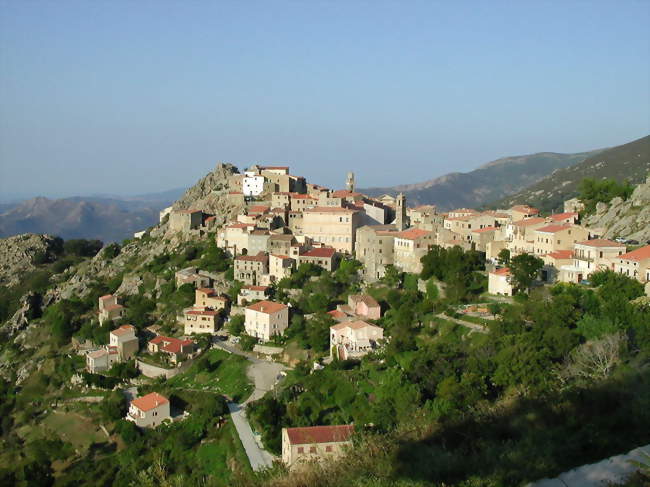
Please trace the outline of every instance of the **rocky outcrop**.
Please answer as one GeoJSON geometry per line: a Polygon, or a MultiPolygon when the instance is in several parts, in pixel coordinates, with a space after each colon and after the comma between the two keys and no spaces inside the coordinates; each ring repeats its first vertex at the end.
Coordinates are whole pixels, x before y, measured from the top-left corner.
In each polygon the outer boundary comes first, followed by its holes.
{"type": "Polygon", "coordinates": [[[598,203],[596,207],[596,213],[586,218],[584,223],[591,228],[601,228],[605,230],[603,236],[607,238],[623,237],[633,239],[643,243],[650,240],[650,176],[645,183],[638,185],[629,199],[625,201],[618,197],[611,200],[610,204],[598,203]]]}
{"type": "Polygon", "coordinates": [[[192,187],[186,191],[184,195],[173,205],[173,210],[190,209],[196,209],[217,216],[218,223],[222,223],[231,217],[239,213],[242,207],[231,200],[227,197],[229,190],[229,181],[232,176],[239,173],[239,170],[231,164],[227,164],[219,163],[215,169],[200,180],[192,187]]]}
{"type": "Polygon", "coordinates": [[[53,257],[57,246],[61,241],[55,237],[50,235],[22,234],[0,240],[0,285],[12,286],[20,282],[26,272],[32,271],[36,268],[35,261],[42,259],[46,260],[53,257]]]}

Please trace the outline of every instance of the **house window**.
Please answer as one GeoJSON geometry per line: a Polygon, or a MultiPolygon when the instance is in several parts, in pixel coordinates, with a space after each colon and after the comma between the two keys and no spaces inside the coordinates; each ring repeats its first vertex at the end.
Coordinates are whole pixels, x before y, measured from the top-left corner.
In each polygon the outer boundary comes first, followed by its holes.
{"type": "Polygon", "coordinates": [[[316,452],[316,447],[310,447],[309,451],[311,454],[315,454],[316,452]]]}
{"type": "Polygon", "coordinates": [[[298,447],[298,453],[300,454],[304,453],[304,448],[302,447],[298,447]]]}
{"type": "Polygon", "coordinates": [[[328,452],[332,452],[332,446],[326,446],[325,451],[328,452]]]}

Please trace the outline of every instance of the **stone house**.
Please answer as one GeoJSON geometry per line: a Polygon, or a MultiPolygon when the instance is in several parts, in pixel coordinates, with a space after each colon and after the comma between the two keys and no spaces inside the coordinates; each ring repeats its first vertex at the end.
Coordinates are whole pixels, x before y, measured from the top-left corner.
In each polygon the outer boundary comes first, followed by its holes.
{"type": "Polygon", "coordinates": [[[185,284],[191,284],[199,288],[209,287],[212,283],[212,279],[207,272],[198,270],[196,267],[188,267],[180,270],[175,273],[176,286],[179,287],[185,284]]]}
{"type": "Polygon", "coordinates": [[[564,280],[562,273],[565,268],[572,265],[573,261],[573,250],[560,250],[541,256],[541,257],[544,262],[544,266],[541,271],[541,278],[543,281],[551,283],[564,280]]]}
{"type": "Polygon", "coordinates": [[[287,306],[281,303],[264,300],[245,307],[245,330],[248,335],[261,339],[263,341],[268,341],[273,335],[282,335],[288,326],[289,320],[289,311],[287,306]]]}
{"type": "Polygon", "coordinates": [[[256,171],[245,171],[244,176],[242,182],[242,191],[245,197],[253,197],[258,196],[264,192],[265,188],[265,177],[260,174],[256,171]]]}
{"type": "Polygon", "coordinates": [[[316,265],[328,271],[333,271],[338,267],[339,259],[339,255],[333,247],[320,247],[301,252],[298,258],[298,265],[309,263],[316,265]]]}
{"type": "Polygon", "coordinates": [[[539,210],[528,205],[515,205],[508,210],[512,217],[512,221],[515,222],[528,218],[535,217],[539,214],[539,210]]]}
{"type": "Polygon", "coordinates": [[[511,255],[514,256],[524,253],[534,253],[535,235],[534,231],[547,225],[546,219],[539,217],[536,217],[517,221],[507,225],[505,232],[505,238],[508,243],[507,247],[510,251],[511,255]]]}
{"type": "Polygon", "coordinates": [[[257,229],[250,232],[248,240],[248,246],[247,251],[248,255],[256,255],[260,253],[266,253],[269,247],[270,236],[270,232],[267,230],[257,229]]]}
{"type": "Polygon", "coordinates": [[[104,372],[110,369],[114,363],[120,362],[117,347],[107,347],[101,349],[89,352],[86,355],[86,369],[91,373],[97,373],[104,372]]]}
{"type": "Polygon", "coordinates": [[[175,364],[184,360],[194,352],[195,344],[192,340],[183,340],[176,338],[159,335],[148,342],[147,348],[150,353],[162,353],[168,355],[171,363],[175,364]]]}
{"type": "Polygon", "coordinates": [[[474,246],[475,250],[486,252],[488,243],[493,241],[497,239],[496,237],[501,235],[500,229],[494,226],[490,226],[479,229],[476,229],[471,232],[470,237],[470,241],[474,246]]]}
{"type": "Polygon", "coordinates": [[[303,211],[307,209],[316,207],[318,203],[318,199],[308,194],[290,193],[290,209],[293,211],[303,211]]]}
{"type": "Polygon", "coordinates": [[[408,208],[407,213],[410,222],[413,227],[434,232],[438,227],[443,226],[444,220],[442,216],[437,213],[435,205],[421,205],[414,208],[408,208]]]}
{"type": "Polygon", "coordinates": [[[248,252],[249,244],[249,234],[255,229],[255,225],[251,223],[234,222],[227,225],[217,232],[217,246],[227,251],[232,255],[236,255],[248,252]]]}
{"type": "Polygon", "coordinates": [[[575,212],[562,212],[564,213],[559,213],[551,215],[547,218],[550,222],[560,224],[577,224],[579,219],[579,213],[575,212]]]}
{"type": "Polygon", "coordinates": [[[372,296],[365,294],[358,294],[348,296],[348,306],[352,313],[360,317],[368,319],[377,320],[381,318],[381,308],[379,304],[372,296]]]}
{"type": "Polygon", "coordinates": [[[109,295],[105,295],[99,298],[99,322],[101,326],[108,321],[112,321],[123,318],[125,316],[126,310],[118,301],[118,297],[110,294],[109,295]]]}
{"type": "Polygon", "coordinates": [[[190,308],[183,311],[184,334],[186,335],[207,333],[210,334],[216,333],[219,327],[219,311],[207,309],[202,309],[190,308]]]}
{"type": "Polygon", "coordinates": [[[356,231],[360,225],[361,219],[360,211],[347,208],[337,207],[316,207],[307,209],[303,212],[302,233],[311,238],[316,242],[320,242],[335,248],[337,251],[350,254],[354,251],[356,231]]]}
{"type": "Polygon", "coordinates": [[[221,296],[212,288],[200,288],[195,290],[195,299],[194,308],[206,308],[215,310],[226,309],[228,302],[228,298],[221,296]]]}
{"type": "Polygon", "coordinates": [[[275,254],[284,255],[288,255],[290,252],[291,246],[297,242],[293,234],[287,234],[271,233],[269,241],[269,252],[275,254]]]}
{"type": "Polygon", "coordinates": [[[579,282],[589,277],[593,272],[608,269],[613,270],[615,261],[626,252],[626,246],[620,243],[604,239],[594,239],[575,243],[573,253],[573,266],[575,270],[572,274],[569,279],[560,278],[565,282],[579,282]]]}
{"type": "Polygon", "coordinates": [[[242,287],[238,295],[237,300],[237,304],[240,306],[250,303],[254,301],[265,300],[268,296],[270,288],[267,286],[261,286],[247,285],[242,287]]]}
{"type": "Polygon", "coordinates": [[[291,469],[305,463],[324,461],[337,458],[343,455],[347,449],[352,447],[352,436],[354,432],[354,425],[337,425],[333,426],[321,426],[286,428],[282,428],[282,462],[291,469]]]}
{"type": "Polygon", "coordinates": [[[378,348],[380,340],[383,340],[383,328],[363,321],[347,321],[339,323],[330,327],[330,357],[335,357],[344,360],[362,357],[374,349],[378,348]]]}
{"type": "Polygon", "coordinates": [[[395,225],[371,225],[361,227],[357,230],[355,252],[355,258],[363,264],[363,269],[364,279],[368,282],[373,282],[382,278],[385,274],[386,266],[394,264],[394,238],[397,233],[395,225]]]}
{"type": "Polygon", "coordinates": [[[490,294],[511,296],[513,295],[513,287],[511,283],[511,277],[509,268],[500,268],[488,273],[488,291],[490,294]]]}
{"type": "Polygon", "coordinates": [[[295,265],[294,259],[286,255],[270,254],[269,257],[269,274],[273,280],[278,281],[286,277],[290,277],[295,265]]]}
{"type": "Polygon", "coordinates": [[[197,229],[201,227],[203,223],[203,214],[201,210],[191,210],[172,210],[169,219],[169,227],[171,231],[188,233],[191,230],[197,229]]]}
{"type": "Polygon", "coordinates": [[[421,229],[411,228],[395,234],[394,243],[394,265],[405,272],[416,273],[420,273],[422,269],[421,259],[435,243],[435,233],[421,229]]]}
{"type": "Polygon", "coordinates": [[[134,422],[137,426],[142,428],[149,427],[155,427],[159,425],[163,422],[171,419],[169,399],[155,392],[153,392],[135,399],[131,402],[125,419],[134,422]]]}
{"type": "Polygon", "coordinates": [[[264,274],[268,274],[268,256],[261,252],[256,255],[241,255],[234,258],[234,277],[238,280],[251,285],[259,284],[264,274]]]}
{"type": "Polygon", "coordinates": [[[121,361],[128,361],[135,357],[139,349],[139,341],[136,335],[136,329],[133,325],[127,324],[109,332],[109,347],[115,347],[118,352],[118,359],[121,361]]]}
{"type": "Polygon", "coordinates": [[[619,256],[616,260],[614,266],[614,270],[619,273],[624,274],[641,282],[644,283],[650,282],[650,244],[619,256]]]}
{"type": "Polygon", "coordinates": [[[554,252],[558,250],[572,250],[574,246],[577,242],[589,239],[589,230],[581,226],[565,224],[552,224],[539,228],[534,231],[534,253],[539,256],[554,252]]]}

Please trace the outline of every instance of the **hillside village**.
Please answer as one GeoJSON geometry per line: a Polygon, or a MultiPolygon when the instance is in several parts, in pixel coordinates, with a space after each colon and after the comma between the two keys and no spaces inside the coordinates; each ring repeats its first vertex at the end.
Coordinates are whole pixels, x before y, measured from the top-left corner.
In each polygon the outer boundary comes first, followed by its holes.
{"type": "MultiPolygon", "coordinates": [[[[496,388],[515,388],[524,396],[544,388],[545,378],[530,382],[499,368],[489,383],[460,371],[457,379],[423,378],[447,367],[440,362],[452,337],[480,350],[495,336],[505,335],[510,306],[525,317],[534,310],[525,297],[537,292],[552,308],[564,294],[578,311],[605,323],[580,300],[599,301],[598,286],[630,289],[624,303],[628,326],[648,326],[650,286],[650,242],[604,236],[606,229],[588,225],[583,217],[584,204],[577,198],[565,201],[562,213],[545,214],[527,204],[494,210],[460,208],[444,212],[431,205],[411,207],[403,194],[370,197],[357,191],[354,173],[344,175],[345,189],[329,189],[292,174],[288,166],[253,165],[241,174],[230,165],[220,165],[176,204],[160,212],[160,225],[135,234],[133,241],[102,250],[89,260],[80,259],[43,287],[40,312],[28,301],[7,322],[2,332],[17,345],[3,352],[3,362],[33,350],[33,340],[47,340],[32,319],[56,322],[55,313],[61,313],[59,345],[70,352],[63,362],[52,348],[37,368],[0,369],[24,389],[52,363],[72,368],[61,382],[70,398],[79,390],[101,402],[103,420],[116,425],[103,438],[121,451],[147,434],[131,430],[119,418],[142,430],[180,428],[199,420],[204,441],[222,442],[212,431],[228,429],[237,446],[220,455],[228,459],[230,482],[246,484],[243,475],[277,468],[296,473],[317,463],[333,465],[352,451],[355,437],[365,432],[388,432],[406,418],[412,405],[421,404],[443,418],[459,407],[454,394],[491,396],[496,388]],[[339,399],[336,387],[316,394],[318,375],[326,385],[338,374],[347,399],[339,399]],[[354,398],[358,394],[387,411],[363,410],[354,398]],[[410,385],[410,374],[420,375],[419,390],[410,385]],[[314,393],[310,405],[300,399],[314,393]],[[386,370],[386,359],[396,366],[386,370]]],[[[570,350],[603,337],[601,332],[568,339],[558,330],[557,350],[544,352],[544,362],[567,370],[563,382],[579,381],[569,370],[570,350]]],[[[78,465],[62,459],[54,476],[62,479],[78,465]]],[[[639,193],[629,204],[648,208],[647,193],[639,193]]],[[[92,460],[109,454],[98,450],[83,457],[92,460]]],[[[549,321],[560,327],[564,319],[558,316],[549,321]]],[[[595,456],[609,450],[595,448],[595,456]]]]}

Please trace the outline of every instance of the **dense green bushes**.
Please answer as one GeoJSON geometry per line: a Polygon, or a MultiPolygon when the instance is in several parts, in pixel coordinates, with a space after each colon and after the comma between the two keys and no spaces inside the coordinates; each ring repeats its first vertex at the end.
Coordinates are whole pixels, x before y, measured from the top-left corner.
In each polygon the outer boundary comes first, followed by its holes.
{"type": "Polygon", "coordinates": [[[598,180],[590,178],[584,178],[579,185],[579,198],[585,206],[584,213],[590,214],[595,212],[596,206],[598,202],[609,203],[615,196],[627,200],[632,194],[635,187],[628,182],[620,183],[613,179],[606,179],[598,180]]]}

